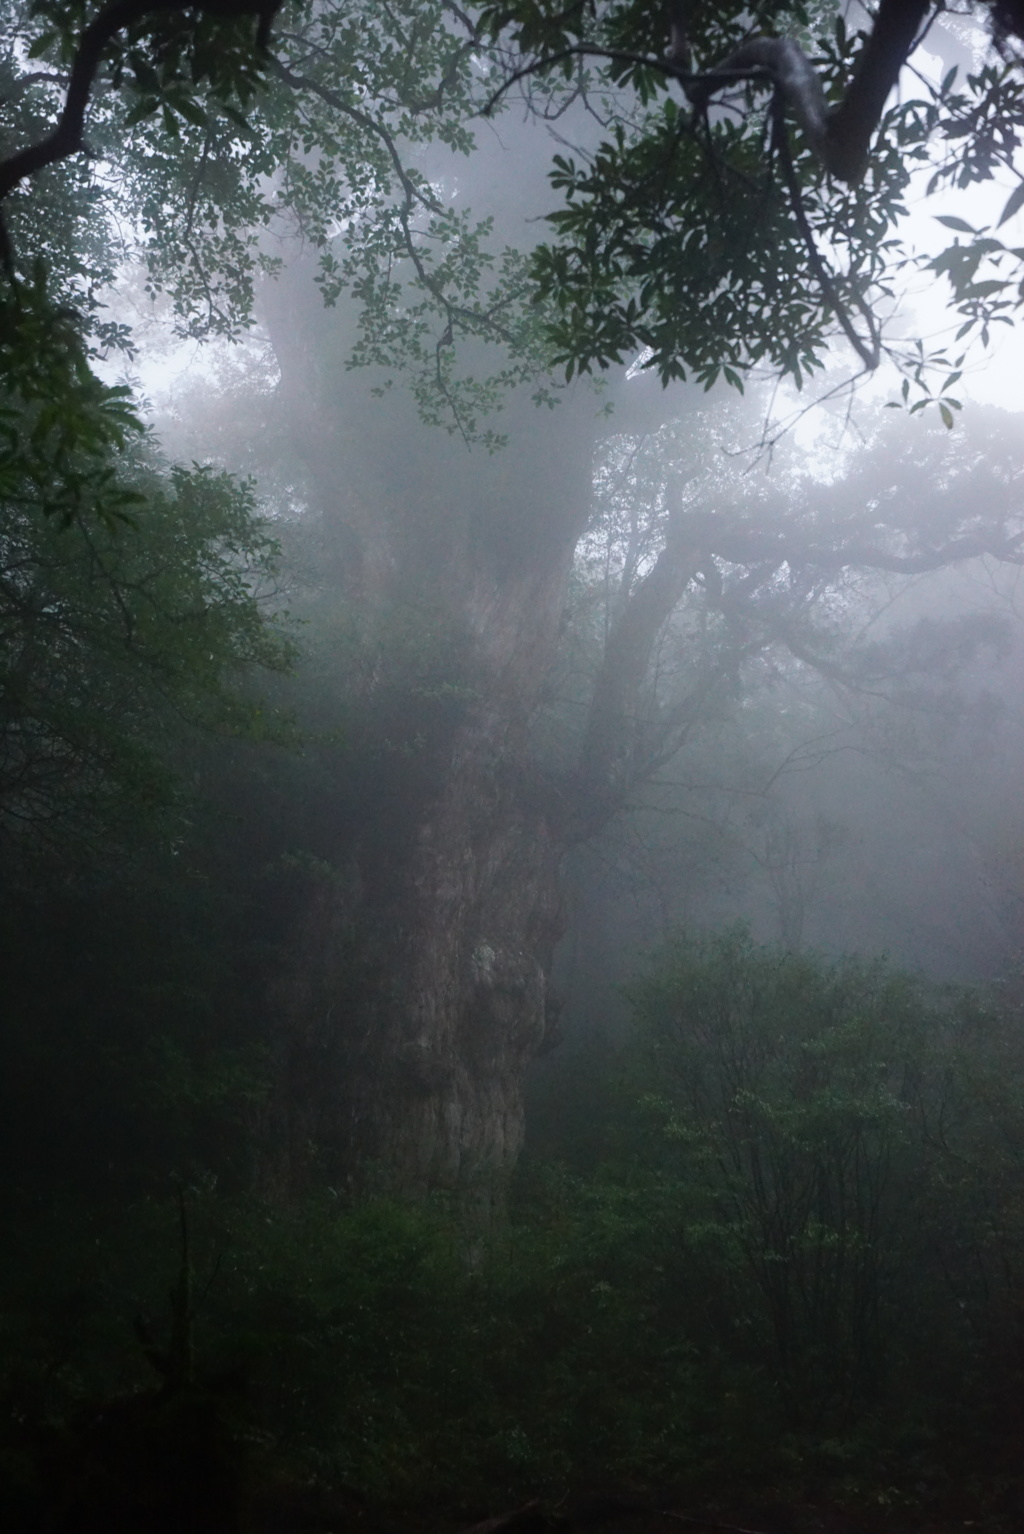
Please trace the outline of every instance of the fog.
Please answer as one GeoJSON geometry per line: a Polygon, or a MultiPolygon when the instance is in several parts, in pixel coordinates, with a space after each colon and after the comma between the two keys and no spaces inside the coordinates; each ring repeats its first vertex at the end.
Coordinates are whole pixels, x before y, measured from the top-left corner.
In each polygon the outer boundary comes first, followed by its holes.
{"type": "MultiPolygon", "coordinates": [[[[541,667],[517,700],[517,727],[532,735],[533,766],[550,786],[579,770],[592,692],[616,614],[659,556],[675,495],[689,518],[733,518],[770,536],[830,525],[846,539],[872,509],[907,503],[906,525],[939,539],[966,517],[973,526],[1018,504],[1021,418],[971,401],[952,430],[884,410],[876,387],[865,398],[822,403],[776,440],[792,402],[756,385],[741,401],[730,389],[662,388],[634,364],[553,392],[549,405],[534,406],[526,389],[473,392],[496,364],[485,348],[462,345],[453,377],[470,380],[464,419],[424,423],[402,378],[379,366],[348,367],[359,315],[346,299],[324,309],[308,252],[296,242],[281,245],[285,269],[258,292],[259,328],[240,346],[207,350],[200,370],[141,353],[158,438],[170,454],[252,475],[285,552],[286,604],[301,616],[300,715],[319,721],[353,680],[333,673],[336,645],[363,645],[369,621],[376,658],[356,663],[356,694],[396,626],[399,646],[421,647],[416,626],[426,624],[432,642],[490,648],[491,687],[556,582],[560,633],[551,655],[514,660],[541,667]]],[[[554,959],[560,1036],[571,1051],[626,1026],[622,984],[673,931],[746,923],[758,939],[839,954],[879,955],[938,980],[1004,982],[1019,965],[1024,844],[1020,797],[1022,638],[1018,566],[986,557],[953,560],[916,575],[848,568],[799,591],[800,623],[821,624],[823,671],[764,626],[761,644],[730,664],[672,742],[672,727],[655,719],[693,701],[701,647],[709,645],[706,575],[687,582],[651,640],[630,710],[658,739],[586,833],[574,830],[565,854],[566,926],[554,959]]],[[[484,126],[472,158],[426,157],[427,175],[476,220],[493,220],[493,247],[530,248],[553,197],[545,181],[551,151],[593,144],[598,125],[580,111],[549,128],[522,112],[484,126]]],[[[311,835],[318,856],[350,857],[335,828],[311,835]]],[[[422,689],[479,683],[435,677],[430,656],[422,689]]]]}
{"type": "MultiPolygon", "coordinates": [[[[1021,1104],[1024,1100],[1024,422],[1016,389],[1019,251],[1001,242],[1024,200],[1013,161],[1019,117],[1016,9],[999,10],[984,72],[978,26],[926,36],[918,109],[905,75],[868,170],[844,177],[764,63],[685,68],[638,8],[596,7],[624,29],[517,73],[533,25],[556,41],[592,15],[525,6],[525,42],[442,7],[357,5],[351,32],[318,5],[256,66],[229,27],[264,25],[244,6],[171,13],[114,58],[88,164],[12,204],[11,294],[0,331],[12,381],[0,407],[0,945],[7,987],[0,1131],[11,1248],[0,1260],[0,1514],[18,1534],[151,1528],[265,1534],[292,1528],[589,1534],[665,1534],[664,1518],[746,1534],[1018,1527],[1024,1491],[1016,1455],[1024,1364],[1021,1104]],[[223,124],[189,90],[237,99],[223,124]]],[[[57,32],[11,42],[12,95],[52,124],[59,77],[57,32]]],[[[871,16],[854,9],[813,59],[836,103],[871,16]]],[[[735,6],[699,22],[734,49],[750,19],[735,6]]]]}

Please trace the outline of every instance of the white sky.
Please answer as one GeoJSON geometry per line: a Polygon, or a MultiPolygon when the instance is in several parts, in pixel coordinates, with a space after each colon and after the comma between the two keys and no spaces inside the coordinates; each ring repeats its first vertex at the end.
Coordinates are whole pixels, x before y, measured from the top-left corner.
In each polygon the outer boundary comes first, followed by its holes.
{"type": "MultiPolygon", "coordinates": [[[[916,195],[908,200],[910,212],[901,232],[915,249],[931,257],[946,247],[958,236],[936,221],[939,215],[955,215],[976,228],[996,225],[1011,192],[1019,182],[1007,173],[963,190],[946,189],[929,197],[924,196],[931,170],[920,171],[916,195]]],[[[961,399],[994,404],[1013,410],[1024,409],[1024,328],[1019,321],[1013,328],[996,324],[988,350],[977,348],[970,355],[963,380],[953,390],[961,399]]],[[[936,279],[934,274],[924,274],[915,282],[911,309],[908,305],[908,332],[954,350],[953,339],[961,321],[949,308],[950,289],[945,279],[936,279]]],[[[921,73],[938,83],[947,68],[942,59],[922,47],[912,61],[921,73]]],[[[1020,212],[995,233],[1007,244],[1024,243],[1024,212],[1020,212]]]]}

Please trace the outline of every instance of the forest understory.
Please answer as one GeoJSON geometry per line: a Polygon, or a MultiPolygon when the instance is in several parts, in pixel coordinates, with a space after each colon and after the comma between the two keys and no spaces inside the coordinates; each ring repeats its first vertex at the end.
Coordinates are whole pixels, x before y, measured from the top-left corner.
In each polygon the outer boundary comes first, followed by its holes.
{"type": "MultiPolygon", "coordinates": [[[[741,927],[716,936],[675,941],[632,987],[633,1033],[621,1046],[571,1051],[533,1087],[527,1154],[499,1200],[440,1194],[426,1200],[321,1188],[282,1205],[229,1185],[252,1148],[244,1110],[228,1143],[223,1082],[203,1107],[193,1078],[184,1122],[180,1101],[146,1109],[150,1130],[197,1147],[204,1112],[220,1125],[220,1178],[209,1164],[165,1191],[137,1159],[119,1191],[110,1186],[36,1187],[26,1163],[8,1181],[0,1281],[0,1509],[11,1532],[353,1530],[390,1534],[666,1534],[682,1528],[750,1534],[927,1534],[1021,1527],[1024,1213],[1019,1196],[1024,1055],[1014,995],[935,986],[876,962],[822,959],[755,943],[741,927]]],[[[243,1108],[253,1083],[233,1081],[243,1108]]]]}

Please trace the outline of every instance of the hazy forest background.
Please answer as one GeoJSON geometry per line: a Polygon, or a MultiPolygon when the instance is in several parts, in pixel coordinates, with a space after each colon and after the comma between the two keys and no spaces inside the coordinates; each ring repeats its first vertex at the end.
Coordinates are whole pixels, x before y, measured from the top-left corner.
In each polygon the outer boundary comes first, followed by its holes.
{"type": "Polygon", "coordinates": [[[1019,346],[1023,15],[1016,5],[675,4],[333,0],[275,6],[0,3],[0,360],[0,1038],[0,1520],[13,1531],[447,1529],[476,1525],[665,1534],[670,1523],[749,1531],[1017,1529],[1024,1518],[1024,799],[1024,524],[1019,346]]]}

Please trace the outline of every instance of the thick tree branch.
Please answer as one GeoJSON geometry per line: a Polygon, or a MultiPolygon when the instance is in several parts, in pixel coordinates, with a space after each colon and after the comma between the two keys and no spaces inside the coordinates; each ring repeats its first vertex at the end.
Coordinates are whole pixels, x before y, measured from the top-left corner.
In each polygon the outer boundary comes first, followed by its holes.
{"type": "Polygon", "coordinates": [[[886,99],[898,80],[900,71],[910,55],[929,9],[930,0],[881,0],[871,32],[858,58],[851,84],[839,106],[829,115],[823,151],[824,162],[831,173],[847,184],[859,183],[866,168],[871,137],[881,117],[886,99]]]}
{"type": "Polygon", "coordinates": [[[935,548],[908,554],[897,554],[875,545],[852,542],[829,547],[797,542],[752,529],[725,529],[720,533],[708,532],[706,545],[711,553],[733,564],[745,565],[755,561],[770,561],[776,568],[784,563],[831,576],[847,568],[873,569],[900,574],[918,574],[940,569],[957,562],[987,556],[1009,564],[1024,565],[1024,532],[1010,537],[1002,536],[966,535],[935,548]]]}
{"type": "Polygon", "coordinates": [[[632,780],[631,759],[634,743],[631,716],[658,637],[698,569],[696,548],[671,535],[651,570],[636,587],[609,634],[591,702],[578,773],[584,800],[582,820],[602,813],[607,799],[617,803],[621,788],[632,780]]]}
{"type": "Polygon", "coordinates": [[[823,156],[827,138],[827,106],[820,80],[798,44],[789,39],[757,37],[750,40],[721,64],[685,82],[684,88],[691,103],[703,109],[712,95],[725,84],[740,78],[763,78],[774,86],[778,99],[790,107],[804,131],[811,146],[819,156],[823,156]]]}
{"type": "Polygon", "coordinates": [[[510,75],[484,108],[486,114],[509,88],[523,78],[543,72],[573,56],[606,58],[622,65],[637,65],[678,79],[689,102],[702,110],[717,91],[739,81],[760,79],[771,85],[801,126],[811,147],[830,174],[849,185],[858,183],[866,170],[871,137],[880,121],[884,105],[921,31],[934,0],[881,0],[871,30],[856,63],[851,83],[841,103],[829,112],[818,74],[797,43],[787,38],[753,37],[717,65],[694,73],[686,27],[686,5],[676,0],[668,6],[669,44],[665,57],[659,58],[585,42],[570,45],[535,60],[510,75]]]}
{"type": "MultiPolygon", "coordinates": [[[[866,171],[871,137],[881,118],[886,100],[913,49],[933,0],[881,0],[871,31],[858,58],[851,83],[841,103],[829,113],[819,77],[797,43],[787,38],[754,37],[714,68],[683,82],[687,97],[697,106],[705,106],[711,95],[737,73],[770,81],[778,99],[791,111],[803,129],[809,144],[830,174],[850,186],[859,182],[866,171]]],[[[671,20],[673,54],[677,48],[678,21],[671,20]]]]}
{"type": "MultiPolygon", "coordinates": [[[[966,535],[929,550],[899,555],[874,544],[851,542],[828,546],[807,544],[753,528],[717,528],[717,518],[691,515],[670,518],[670,537],[651,570],[636,586],[608,636],[601,668],[595,683],[573,788],[567,834],[570,840],[587,838],[621,808],[632,788],[673,757],[723,678],[723,668],[714,666],[676,706],[661,713],[653,737],[645,740],[635,715],[656,643],[691,579],[702,572],[710,605],[724,614],[742,617],[746,598],[764,586],[784,563],[802,571],[811,579],[831,579],[847,568],[915,575],[985,555],[1024,566],[1024,535],[966,535]],[[714,560],[752,568],[746,577],[724,590],[714,560]]],[[[798,659],[843,685],[865,686],[833,661],[814,653],[784,620],[751,610],[761,631],[766,629],[798,659]]],[[[737,647],[733,663],[758,651],[766,641],[761,636],[737,647]]]]}
{"type": "Polygon", "coordinates": [[[913,49],[931,5],[931,0],[881,0],[870,32],[858,58],[851,83],[841,103],[829,113],[818,75],[798,45],[789,38],[753,37],[718,66],[683,83],[688,97],[697,105],[705,105],[711,94],[739,72],[766,78],[803,128],[809,144],[830,174],[850,186],[860,181],[867,167],[870,139],[880,121],[886,100],[913,49]]]}

